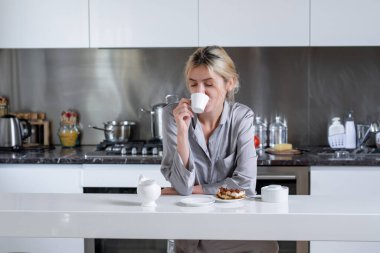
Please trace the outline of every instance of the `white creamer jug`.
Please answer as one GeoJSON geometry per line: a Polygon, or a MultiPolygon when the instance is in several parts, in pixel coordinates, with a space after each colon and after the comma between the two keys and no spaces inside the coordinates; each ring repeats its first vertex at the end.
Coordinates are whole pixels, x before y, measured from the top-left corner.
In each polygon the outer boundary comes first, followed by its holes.
{"type": "Polygon", "coordinates": [[[145,178],[142,174],[141,176],[140,174],[139,181],[137,188],[137,193],[142,202],[142,206],[148,207],[152,207],[156,206],[156,205],[155,201],[158,199],[161,194],[161,188],[157,183],[155,180],[145,178]]]}

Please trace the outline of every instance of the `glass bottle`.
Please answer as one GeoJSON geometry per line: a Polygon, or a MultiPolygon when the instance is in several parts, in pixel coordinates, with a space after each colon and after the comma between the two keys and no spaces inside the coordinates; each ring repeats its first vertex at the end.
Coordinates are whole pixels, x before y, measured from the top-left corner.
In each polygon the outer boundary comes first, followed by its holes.
{"type": "Polygon", "coordinates": [[[254,134],[259,138],[260,142],[258,149],[262,149],[266,147],[267,145],[267,124],[266,120],[262,120],[260,116],[256,116],[253,124],[254,134]]]}
{"type": "Polygon", "coordinates": [[[345,148],[348,149],[355,149],[356,147],[356,128],[353,116],[353,112],[352,111],[348,113],[348,116],[345,123],[345,131],[346,135],[345,148]]]}
{"type": "Polygon", "coordinates": [[[275,122],[272,122],[269,127],[269,146],[272,148],[277,144],[287,143],[288,139],[288,133],[287,124],[286,120],[282,121],[281,122],[281,117],[277,116],[275,118],[275,122]]]}

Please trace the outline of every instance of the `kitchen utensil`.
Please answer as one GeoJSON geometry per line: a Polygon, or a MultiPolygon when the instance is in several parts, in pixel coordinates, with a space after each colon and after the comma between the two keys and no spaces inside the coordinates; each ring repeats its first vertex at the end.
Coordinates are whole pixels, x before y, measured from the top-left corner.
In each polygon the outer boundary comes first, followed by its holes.
{"type": "Polygon", "coordinates": [[[377,132],[376,135],[376,146],[379,150],[380,148],[380,132],[377,132]]]}
{"type": "Polygon", "coordinates": [[[156,205],[155,201],[158,199],[161,194],[161,188],[157,183],[155,180],[145,178],[143,175],[140,175],[138,184],[137,188],[137,192],[138,196],[142,201],[142,206],[145,207],[155,207],[156,205]]]}
{"type": "Polygon", "coordinates": [[[288,201],[289,189],[288,187],[279,185],[269,185],[261,188],[262,201],[266,202],[277,203],[287,202],[288,201]]]}
{"type": "Polygon", "coordinates": [[[216,200],[211,197],[186,197],[188,198],[181,199],[180,202],[181,203],[184,205],[192,207],[196,207],[207,206],[212,205],[215,201],[216,200]]]}
{"type": "Polygon", "coordinates": [[[23,143],[22,142],[25,138],[29,137],[31,133],[31,126],[28,121],[23,119],[19,119],[12,115],[5,115],[0,118],[0,147],[4,147],[17,149],[21,147],[23,143]]]}
{"type": "Polygon", "coordinates": [[[280,151],[277,151],[272,148],[267,148],[265,151],[270,154],[277,155],[300,155],[301,153],[301,151],[297,149],[293,149],[280,151]]]}
{"type": "Polygon", "coordinates": [[[346,138],[346,137],[345,133],[341,134],[337,134],[329,136],[328,137],[328,141],[331,148],[336,149],[341,148],[345,148],[346,138]]]}
{"type": "Polygon", "coordinates": [[[192,93],[191,96],[191,107],[193,112],[198,113],[203,113],[209,99],[209,98],[206,94],[202,93],[192,93]]]}
{"type": "Polygon", "coordinates": [[[105,140],[111,142],[125,142],[129,140],[132,136],[133,132],[133,128],[135,127],[136,123],[131,121],[110,121],[103,123],[105,128],[102,128],[90,125],[88,127],[104,131],[105,140]]]}
{"type": "Polygon", "coordinates": [[[360,147],[367,141],[371,134],[371,133],[374,134],[378,133],[380,130],[379,124],[376,122],[372,122],[362,138],[358,140],[358,146],[360,147]]]}
{"type": "Polygon", "coordinates": [[[151,110],[147,110],[143,108],[140,108],[140,111],[148,113],[151,115],[151,130],[152,138],[162,140],[163,136],[163,128],[162,130],[163,124],[163,118],[162,120],[163,114],[163,108],[169,104],[177,103],[179,98],[175,95],[167,95],[165,98],[165,103],[160,103],[153,105],[151,110]]]}
{"type": "Polygon", "coordinates": [[[339,134],[343,134],[345,133],[345,129],[342,123],[341,122],[339,117],[334,117],[333,119],[332,117],[331,123],[328,129],[328,136],[336,135],[339,134]]]}

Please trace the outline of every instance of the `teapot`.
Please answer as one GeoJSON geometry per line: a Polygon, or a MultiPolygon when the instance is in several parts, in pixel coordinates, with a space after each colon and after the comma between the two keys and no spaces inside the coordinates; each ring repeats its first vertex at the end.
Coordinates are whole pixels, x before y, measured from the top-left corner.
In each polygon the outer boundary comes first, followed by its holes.
{"type": "Polygon", "coordinates": [[[155,207],[156,205],[155,201],[158,199],[161,194],[161,188],[157,183],[155,180],[145,178],[143,175],[140,175],[138,184],[137,189],[137,194],[140,199],[141,199],[143,208],[144,207],[155,207]]]}

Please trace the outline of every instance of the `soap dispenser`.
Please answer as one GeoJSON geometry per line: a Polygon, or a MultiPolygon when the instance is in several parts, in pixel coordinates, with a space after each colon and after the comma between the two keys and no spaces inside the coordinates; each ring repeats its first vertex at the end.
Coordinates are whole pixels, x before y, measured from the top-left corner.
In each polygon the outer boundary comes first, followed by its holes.
{"type": "Polygon", "coordinates": [[[353,113],[352,111],[348,113],[348,116],[345,123],[345,133],[346,137],[345,148],[348,149],[355,149],[356,147],[356,129],[353,117],[353,113]]]}

